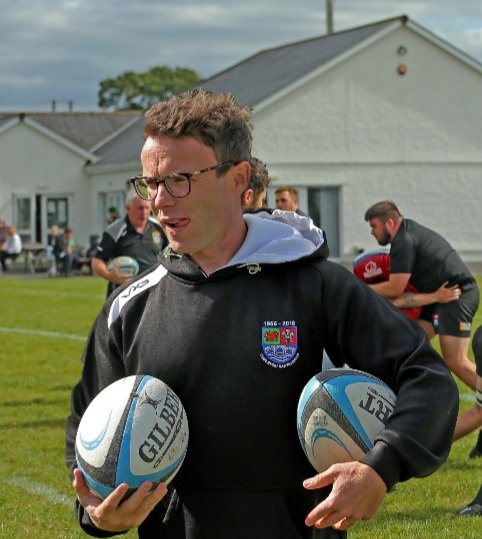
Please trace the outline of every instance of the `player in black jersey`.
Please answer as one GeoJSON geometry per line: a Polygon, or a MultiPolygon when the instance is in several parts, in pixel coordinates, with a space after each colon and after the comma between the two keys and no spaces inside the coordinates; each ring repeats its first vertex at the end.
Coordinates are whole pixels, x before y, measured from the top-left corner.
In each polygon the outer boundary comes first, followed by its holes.
{"type": "MultiPolygon", "coordinates": [[[[446,303],[433,303],[424,306],[417,321],[431,339],[438,334],[443,358],[451,371],[472,389],[476,391],[476,365],[468,359],[468,354],[472,321],[479,305],[479,291],[475,279],[456,251],[443,236],[424,226],[410,219],[404,218],[393,201],[385,200],[374,204],[365,213],[365,219],[370,225],[371,233],[380,245],[390,245],[390,275],[387,281],[369,285],[377,293],[389,299],[397,298],[403,294],[407,284],[411,284],[419,293],[432,293],[445,283],[449,286],[457,285],[461,293],[457,300],[446,303]]],[[[482,408],[475,407],[468,413],[461,414],[457,424],[456,439],[482,426],[482,408]]]]}

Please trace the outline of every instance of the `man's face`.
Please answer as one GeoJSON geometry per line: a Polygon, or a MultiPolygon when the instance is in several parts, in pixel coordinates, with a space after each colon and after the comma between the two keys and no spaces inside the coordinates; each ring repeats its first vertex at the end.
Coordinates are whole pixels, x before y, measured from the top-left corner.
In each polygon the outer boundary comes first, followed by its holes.
{"type": "Polygon", "coordinates": [[[126,212],[128,216],[130,222],[134,228],[144,228],[148,220],[150,214],[151,208],[149,201],[145,201],[135,196],[133,200],[129,205],[126,206],[126,212]]]}
{"type": "Polygon", "coordinates": [[[371,229],[371,235],[376,239],[378,244],[382,246],[385,246],[389,244],[391,240],[391,237],[386,225],[387,224],[378,218],[374,218],[369,220],[369,225],[371,229]]]}
{"type": "MultiPolygon", "coordinates": [[[[193,176],[191,180],[191,191],[185,198],[176,198],[169,194],[164,185],[160,184],[156,198],[151,203],[152,209],[164,231],[172,248],[177,252],[187,254],[206,271],[218,267],[228,261],[240,246],[245,236],[246,231],[241,209],[241,193],[245,190],[250,172],[249,162],[243,162],[233,166],[223,175],[218,177],[215,170],[193,176]]],[[[213,150],[195,138],[189,137],[173,138],[164,136],[156,139],[149,137],[145,142],[141,156],[144,176],[162,178],[171,173],[194,172],[217,164],[218,160],[213,150]]]]}
{"type": "Polygon", "coordinates": [[[293,196],[289,191],[282,191],[277,193],[276,194],[276,208],[281,210],[290,211],[296,211],[298,205],[293,196]]]}

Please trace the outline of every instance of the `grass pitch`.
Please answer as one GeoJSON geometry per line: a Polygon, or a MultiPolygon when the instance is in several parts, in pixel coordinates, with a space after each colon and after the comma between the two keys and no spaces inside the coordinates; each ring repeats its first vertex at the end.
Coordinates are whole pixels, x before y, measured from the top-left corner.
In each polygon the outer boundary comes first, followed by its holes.
{"type": "MultiPolygon", "coordinates": [[[[0,278],[0,370],[1,374],[0,413],[0,539],[17,539],[30,536],[36,539],[74,539],[87,537],[77,526],[72,510],[74,497],[64,462],[64,442],[66,419],[69,413],[70,390],[80,376],[81,368],[80,357],[87,334],[105,298],[106,282],[98,278],[88,276],[65,279],[40,279],[5,277],[0,278]]],[[[371,521],[359,523],[350,530],[350,539],[450,538],[455,539],[480,539],[482,535],[482,518],[451,518],[454,511],[471,500],[480,486],[482,475],[482,459],[470,460],[466,458],[476,439],[476,433],[454,443],[448,460],[439,471],[427,478],[398,485],[395,492],[387,496],[383,506],[371,521]]],[[[462,409],[473,406],[473,393],[460,384],[462,409]]],[[[482,306],[474,322],[474,328],[482,323],[482,306]]],[[[138,537],[134,530],[124,537],[138,537]]],[[[478,278],[479,288],[482,288],[482,278],[478,278]]]]}

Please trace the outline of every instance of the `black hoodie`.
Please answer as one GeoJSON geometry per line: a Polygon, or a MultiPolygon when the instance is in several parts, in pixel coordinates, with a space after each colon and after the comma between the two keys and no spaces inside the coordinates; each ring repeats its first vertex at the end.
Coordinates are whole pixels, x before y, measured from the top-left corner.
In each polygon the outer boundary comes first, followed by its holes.
{"type": "MultiPolygon", "coordinates": [[[[397,394],[396,409],[363,461],[375,469],[390,489],[396,482],[433,473],[444,461],[449,453],[458,407],[458,391],[449,371],[420,328],[340,265],[326,260],[328,252],[323,233],[307,218],[278,210],[245,215],[248,231],[246,240],[232,261],[207,277],[188,257],[164,249],[160,264],[117,292],[99,313],[85,349],[82,379],[74,389],[67,433],[67,464],[71,472],[75,464],[74,444],[77,426],[87,405],[101,389],[119,378],[133,374],[150,374],[166,382],[182,400],[189,422],[189,445],[185,461],[170,487],[171,493],[138,529],[142,539],[294,539],[318,537],[343,537],[345,533],[305,527],[304,518],[327,492],[307,492],[302,486],[302,480],[315,474],[303,452],[297,436],[295,411],[304,384],[321,369],[324,349],[336,367],[344,364],[371,373],[385,381],[397,394]],[[267,331],[288,329],[297,336],[288,347],[273,347],[264,337],[267,331]]],[[[110,536],[95,529],[80,506],[77,510],[82,527],[91,535],[110,536]]]]}

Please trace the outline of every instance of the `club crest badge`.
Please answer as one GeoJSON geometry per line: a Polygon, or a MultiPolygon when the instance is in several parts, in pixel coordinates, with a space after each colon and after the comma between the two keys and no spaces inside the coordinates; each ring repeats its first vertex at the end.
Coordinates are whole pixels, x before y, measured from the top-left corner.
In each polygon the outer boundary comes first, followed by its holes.
{"type": "Polygon", "coordinates": [[[266,322],[262,327],[262,350],[261,359],[272,367],[281,368],[287,367],[293,364],[299,358],[298,347],[298,336],[297,327],[293,321],[279,323],[275,321],[266,322]]]}
{"type": "Polygon", "coordinates": [[[161,233],[157,230],[153,230],[152,233],[152,240],[155,245],[160,245],[162,240],[161,233]]]}

